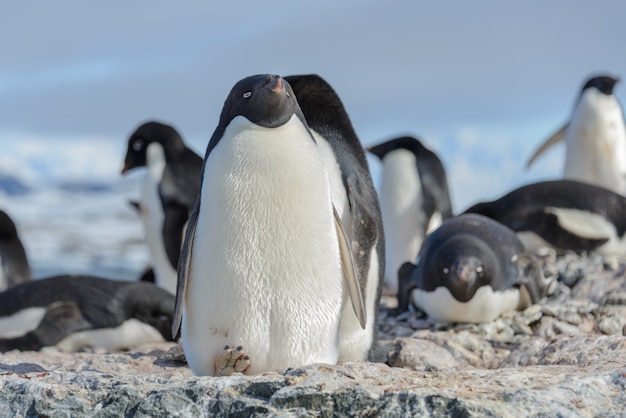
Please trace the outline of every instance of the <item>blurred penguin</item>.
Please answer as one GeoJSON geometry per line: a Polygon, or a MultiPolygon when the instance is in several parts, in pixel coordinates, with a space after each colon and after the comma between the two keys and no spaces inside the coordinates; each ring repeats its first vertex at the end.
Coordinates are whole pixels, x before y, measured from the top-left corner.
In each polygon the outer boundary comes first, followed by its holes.
{"type": "Polygon", "coordinates": [[[390,140],[367,149],[382,161],[383,167],[380,198],[387,247],[385,281],[388,291],[396,293],[398,289],[398,270],[406,262],[413,262],[416,258],[426,234],[434,230],[446,219],[452,216],[452,210],[445,170],[441,161],[435,154],[414,137],[405,136],[390,140]]]}
{"type": "Polygon", "coordinates": [[[0,292],[21,283],[26,282],[31,280],[31,271],[25,250],[20,240],[15,224],[5,211],[0,210],[0,292]]]}
{"type": "Polygon", "coordinates": [[[564,178],[586,182],[614,191],[623,195],[626,194],[626,131],[622,107],[613,93],[614,87],[619,80],[609,76],[598,76],[589,79],[584,85],[575,107],[570,121],[547,140],[533,155],[527,163],[528,168],[546,149],[565,139],[566,147],[566,154],[564,170],[564,178]]]}
{"type": "Polygon", "coordinates": [[[173,127],[156,122],[149,122],[140,126],[131,136],[128,141],[128,147],[122,174],[139,167],[148,167],[148,172],[145,178],[142,190],[142,200],[137,207],[144,225],[147,243],[149,247],[154,269],[155,283],[175,295],[176,290],[176,269],[180,253],[184,228],[199,192],[203,159],[185,145],[180,135],[173,127]]]}

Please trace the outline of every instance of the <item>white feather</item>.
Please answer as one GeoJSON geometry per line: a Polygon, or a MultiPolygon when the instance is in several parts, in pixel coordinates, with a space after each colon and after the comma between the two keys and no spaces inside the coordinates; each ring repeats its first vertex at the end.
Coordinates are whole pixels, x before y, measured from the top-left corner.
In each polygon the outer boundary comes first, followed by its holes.
{"type": "Polygon", "coordinates": [[[117,351],[137,345],[164,341],[163,335],[153,327],[139,320],[133,318],[126,321],[116,328],[111,328],[83,331],[71,334],[60,341],[56,346],[60,350],[66,352],[75,352],[87,348],[102,348],[109,351],[117,351]]]}
{"type": "Polygon", "coordinates": [[[144,225],[145,237],[150,253],[155,276],[155,283],[171,293],[175,295],[177,282],[176,271],[170,262],[165,249],[162,232],[163,228],[164,215],[158,189],[166,164],[164,151],[161,144],[154,142],[147,147],[147,163],[148,171],[144,180],[142,191],[142,198],[140,210],[141,219],[144,225]]]}
{"type": "Polygon", "coordinates": [[[626,132],[622,108],[614,95],[605,95],[595,88],[587,88],[583,92],[573,114],[572,119],[565,134],[566,148],[566,158],[563,177],[595,184],[621,194],[626,194],[626,132]]]}
{"type": "Polygon", "coordinates": [[[425,312],[430,318],[440,321],[470,323],[480,323],[492,321],[504,312],[516,309],[520,302],[520,295],[517,289],[509,289],[504,291],[496,292],[489,286],[483,286],[478,289],[472,299],[466,302],[461,302],[454,298],[448,289],[442,286],[429,293],[419,289],[414,290],[411,295],[413,303],[425,312]]]}
{"type": "Polygon", "coordinates": [[[386,267],[385,282],[389,289],[395,293],[398,289],[398,271],[401,265],[407,261],[414,262],[424,239],[423,233],[427,220],[421,210],[423,197],[420,178],[417,169],[416,156],[411,152],[404,149],[398,149],[388,153],[382,160],[383,167],[380,198],[386,245],[386,267]]]}
{"type": "MultiPolygon", "coordinates": [[[[362,328],[353,310],[352,305],[348,300],[344,301],[344,309],[342,313],[341,326],[339,333],[340,337],[340,361],[365,361],[372,343],[373,335],[372,328],[376,325],[374,319],[376,315],[376,301],[378,277],[378,258],[375,249],[377,244],[374,244],[371,257],[365,297],[365,307],[367,319],[365,330],[362,328]]],[[[349,201],[342,178],[342,171],[331,146],[326,139],[316,132],[312,131],[327,168],[331,189],[331,199],[340,216],[345,232],[349,237],[352,233],[352,215],[349,205],[349,201]]],[[[344,288],[344,292],[347,296],[348,290],[344,288]]]]}
{"type": "Polygon", "coordinates": [[[13,338],[21,336],[37,328],[37,327],[46,313],[46,307],[33,307],[31,308],[23,309],[10,316],[0,318],[0,338],[13,338]]]}
{"type": "Polygon", "coordinates": [[[316,145],[299,119],[294,115],[289,122],[278,128],[268,129],[253,124],[241,116],[234,118],[205,162],[200,211],[193,244],[193,255],[183,305],[182,336],[187,359],[194,374],[213,375],[215,358],[225,345],[242,345],[251,359],[251,373],[318,362],[335,363],[338,358],[338,333],[340,317],[344,302],[338,246],[326,169],[316,145]]]}

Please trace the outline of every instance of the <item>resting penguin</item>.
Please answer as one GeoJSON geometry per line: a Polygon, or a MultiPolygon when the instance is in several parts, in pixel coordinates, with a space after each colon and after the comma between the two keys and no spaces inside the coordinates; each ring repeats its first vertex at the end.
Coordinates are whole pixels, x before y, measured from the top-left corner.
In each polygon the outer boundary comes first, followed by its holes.
{"type": "Polygon", "coordinates": [[[512,230],[488,218],[475,214],[465,214],[448,220],[427,237],[414,265],[406,262],[400,269],[399,311],[406,310],[411,302],[435,320],[451,322],[489,322],[505,311],[520,309],[537,302],[554,289],[554,280],[545,278],[539,263],[534,256],[524,252],[524,247],[512,230]]]}
{"type": "Polygon", "coordinates": [[[173,332],[176,336],[181,323],[183,349],[192,372],[197,375],[221,375],[236,372],[256,373],[319,362],[335,364],[340,357],[340,327],[344,306],[351,303],[362,327],[366,327],[367,317],[349,242],[331,198],[331,188],[324,159],[310,131],[290,85],[278,75],[255,75],[243,79],[234,85],[223,106],[218,125],[209,142],[205,156],[200,195],[188,225],[180,261],[173,332]],[[350,301],[346,301],[345,291],[350,294],[350,301]]]}
{"type": "Polygon", "coordinates": [[[599,253],[615,255],[626,255],[626,197],[606,189],[585,183],[567,180],[534,183],[521,187],[493,201],[479,203],[467,209],[465,213],[478,213],[489,217],[516,231],[528,250],[536,250],[541,247],[551,247],[560,252],[571,250],[579,253],[595,251],[599,253]]]}
{"type": "Polygon", "coordinates": [[[586,182],[603,187],[621,194],[626,194],[626,131],[622,107],[612,92],[618,79],[607,76],[592,77],[584,84],[570,121],[546,141],[533,155],[527,164],[527,168],[548,148],[562,140],[566,142],[566,154],[564,170],[564,178],[586,182]]]}
{"type": "Polygon", "coordinates": [[[366,360],[375,340],[379,303],[385,265],[385,244],[382,218],[376,192],[363,148],[350,121],[349,117],[339,97],[330,85],[318,75],[298,75],[285,77],[296,96],[299,105],[325,161],[330,181],[332,201],[339,214],[352,248],[352,255],[356,265],[359,283],[364,300],[367,319],[366,329],[362,328],[350,304],[345,304],[342,316],[340,334],[340,351],[339,360],[366,360]]]}
{"type": "Polygon", "coordinates": [[[6,212],[0,210],[0,291],[31,280],[31,271],[25,250],[19,238],[15,224],[6,212]]]}
{"type": "Polygon", "coordinates": [[[393,139],[367,149],[380,159],[383,166],[380,197],[387,244],[385,282],[388,290],[395,294],[398,289],[398,270],[403,263],[415,260],[425,236],[439,226],[442,221],[452,216],[452,208],[444,166],[435,153],[428,149],[416,138],[406,136],[393,139]]]}
{"type": "Polygon", "coordinates": [[[12,350],[38,350],[47,346],[56,346],[59,350],[71,352],[87,348],[103,348],[109,350],[118,350],[145,343],[171,340],[171,327],[174,304],[174,296],[153,284],[112,280],[88,276],[57,276],[22,284],[0,293],[0,352],[12,350]]]}
{"type": "Polygon", "coordinates": [[[142,125],[130,136],[122,174],[132,169],[147,166],[148,170],[144,181],[139,211],[143,222],[147,241],[154,266],[156,284],[175,294],[176,289],[176,269],[182,244],[182,236],[184,228],[199,192],[202,158],[185,145],[181,137],[173,127],[156,122],[149,122],[142,125]]]}

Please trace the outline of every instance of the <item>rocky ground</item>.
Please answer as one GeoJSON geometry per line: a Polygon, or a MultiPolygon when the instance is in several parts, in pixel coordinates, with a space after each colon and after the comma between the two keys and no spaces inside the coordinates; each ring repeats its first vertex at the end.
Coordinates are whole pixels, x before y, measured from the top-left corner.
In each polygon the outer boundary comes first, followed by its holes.
{"type": "Polygon", "coordinates": [[[185,364],[172,360],[168,354],[173,345],[167,343],[141,347],[122,353],[107,353],[11,352],[0,356],[0,417],[31,416],[65,417],[70,416],[136,417],[179,416],[322,416],[398,416],[496,416],[500,417],[551,416],[573,417],[626,416],[626,260],[602,257],[565,255],[545,267],[559,274],[560,283],[555,293],[539,304],[520,312],[509,313],[489,324],[455,325],[431,322],[419,312],[409,312],[395,318],[387,316],[387,306],[393,306],[394,300],[385,297],[381,311],[379,362],[314,365],[248,377],[240,376],[224,378],[194,377],[185,364]]]}

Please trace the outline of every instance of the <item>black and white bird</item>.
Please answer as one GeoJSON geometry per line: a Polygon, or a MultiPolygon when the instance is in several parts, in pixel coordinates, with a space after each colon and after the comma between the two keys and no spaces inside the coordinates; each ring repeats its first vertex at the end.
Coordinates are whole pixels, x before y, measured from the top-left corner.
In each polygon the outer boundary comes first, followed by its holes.
{"type": "Polygon", "coordinates": [[[0,210],[0,291],[1,291],[32,279],[31,271],[26,252],[18,234],[15,224],[8,214],[4,211],[0,210]]]}
{"type": "Polygon", "coordinates": [[[149,122],[142,125],[130,136],[122,174],[139,167],[147,167],[148,171],[144,180],[141,201],[138,205],[139,213],[144,225],[146,239],[150,252],[153,265],[156,284],[175,294],[176,288],[176,268],[178,263],[185,225],[193,208],[199,191],[202,166],[202,158],[186,146],[178,132],[173,127],[157,122],[149,122]]]}
{"type": "Polygon", "coordinates": [[[57,276],[24,283],[0,293],[0,352],[12,350],[39,350],[44,347],[55,346],[60,350],[70,352],[93,348],[101,348],[111,351],[118,350],[141,344],[171,340],[171,328],[174,305],[174,296],[158,286],[149,283],[112,280],[88,276],[57,276]]]}
{"type": "Polygon", "coordinates": [[[534,183],[521,187],[493,201],[478,203],[467,209],[465,213],[477,213],[491,218],[515,230],[527,249],[533,251],[543,247],[550,247],[560,252],[569,250],[579,253],[595,251],[599,253],[615,255],[626,255],[626,197],[607,189],[586,183],[569,180],[559,180],[534,183]]]}
{"type": "Polygon", "coordinates": [[[337,191],[328,172],[328,164],[310,130],[291,86],[281,76],[264,74],[244,78],[233,86],[223,106],[218,125],[209,142],[205,156],[200,197],[188,225],[181,257],[173,331],[174,336],[181,329],[183,347],[190,368],[196,375],[218,375],[236,372],[255,373],[319,362],[333,364],[342,358],[342,347],[364,347],[360,341],[349,344],[341,339],[346,309],[350,309],[361,329],[368,329],[368,293],[370,288],[358,273],[360,264],[354,258],[347,226],[342,224],[342,214],[334,207],[333,193],[337,191]]]}
{"type": "Polygon", "coordinates": [[[528,168],[545,151],[553,145],[564,140],[566,145],[566,152],[563,179],[576,180],[596,185],[626,195],[626,131],[623,110],[613,91],[618,79],[610,76],[603,75],[591,78],[585,83],[579,96],[570,121],[549,138],[533,155],[527,163],[528,168]]]}
{"type": "Polygon", "coordinates": [[[400,289],[398,295],[399,306],[397,312],[407,310],[410,304],[422,310],[431,318],[438,321],[479,323],[492,321],[504,312],[524,308],[541,300],[555,288],[555,277],[545,278],[538,259],[526,251],[514,232],[502,224],[478,214],[464,214],[447,220],[427,237],[415,263],[405,263],[400,269],[400,289]]]}
{"type": "Polygon", "coordinates": [[[398,289],[398,270],[404,263],[414,261],[427,234],[435,229],[446,219],[452,216],[452,208],[446,174],[443,164],[436,154],[424,146],[418,139],[405,135],[368,148],[368,151],[377,156],[382,162],[382,177],[380,187],[380,198],[386,241],[386,266],[385,283],[390,292],[395,294],[398,289]]]}

